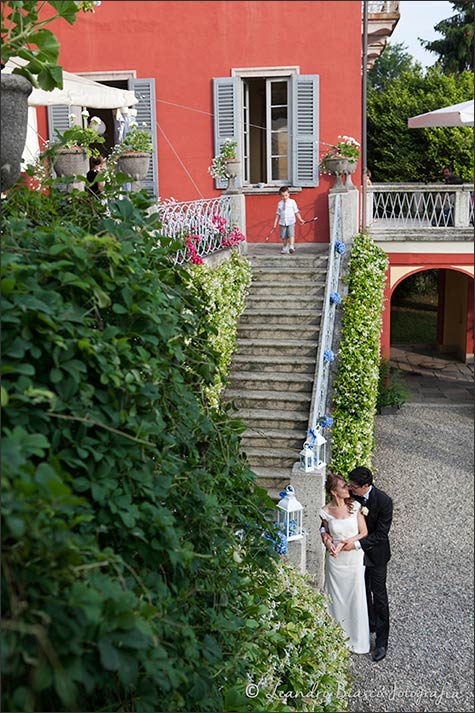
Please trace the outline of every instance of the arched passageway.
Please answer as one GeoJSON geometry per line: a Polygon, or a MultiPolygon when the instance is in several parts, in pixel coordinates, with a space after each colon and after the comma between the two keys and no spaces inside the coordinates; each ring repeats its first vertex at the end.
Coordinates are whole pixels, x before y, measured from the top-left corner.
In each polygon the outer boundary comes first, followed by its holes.
{"type": "Polygon", "coordinates": [[[392,288],[390,308],[390,347],[405,345],[413,350],[442,356],[447,355],[451,360],[465,363],[473,361],[473,344],[474,340],[473,327],[473,277],[464,271],[458,269],[436,268],[417,269],[403,276],[392,288]]]}

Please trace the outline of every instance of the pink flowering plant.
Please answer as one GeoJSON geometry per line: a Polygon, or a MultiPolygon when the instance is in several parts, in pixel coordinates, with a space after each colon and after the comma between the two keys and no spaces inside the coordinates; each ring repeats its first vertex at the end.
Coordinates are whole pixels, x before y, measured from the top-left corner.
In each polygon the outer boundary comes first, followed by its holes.
{"type": "Polygon", "coordinates": [[[360,145],[356,139],[352,137],[344,135],[340,135],[337,142],[331,146],[321,159],[320,168],[323,172],[328,172],[327,165],[327,161],[330,159],[341,158],[345,158],[351,161],[357,161],[360,155],[360,145]]]}
{"type": "Polygon", "coordinates": [[[184,234],[185,248],[185,262],[190,262],[193,264],[202,264],[203,260],[201,256],[212,253],[221,248],[225,248],[234,247],[246,239],[237,226],[229,227],[226,218],[215,213],[211,218],[209,234],[204,236],[194,233],[184,234]]]}

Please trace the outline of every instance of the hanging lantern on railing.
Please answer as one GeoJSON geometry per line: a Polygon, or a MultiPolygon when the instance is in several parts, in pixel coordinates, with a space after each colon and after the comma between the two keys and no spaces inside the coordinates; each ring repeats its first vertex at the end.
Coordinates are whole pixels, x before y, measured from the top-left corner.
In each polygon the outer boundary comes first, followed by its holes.
{"type": "Polygon", "coordinates": [[[282,498],[277,505],[277,524],[279,531],[283,533],[289,542],[302,539],[303,535],[302,519],[303,511],[303,506],[296,498],[293,486],[289,485],[286,488],[282,498]]]}
{"type": "Polygon", "coordinates": [[[303,448],[300,452],[300,469],[305,472],[309,472],[313,471],[314,467],[313,450],[312,446],[307,440],[304,444],[303,448]]]}

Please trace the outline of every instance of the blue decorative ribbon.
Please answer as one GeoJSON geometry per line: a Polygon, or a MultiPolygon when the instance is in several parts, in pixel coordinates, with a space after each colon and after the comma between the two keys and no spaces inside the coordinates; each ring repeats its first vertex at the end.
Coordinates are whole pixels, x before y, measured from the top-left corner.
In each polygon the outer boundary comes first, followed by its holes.
{"type": "Polygon", "coordinates": [[[325,415],[321,418],[319,422],[322,428],[330,427],[332,426],[334,422],[334,418],[325,415]]]}
{"type": "Polygon", "coordinates": [[[342,254],[345,252],[346,248],[345,244],[339,241],[335,241],[335,249],[338,254],[342,254]]]}
{"type": "Polygon", "coordinates": [[[330,295],[330,303],[333,304],[340,304],[341,302],[341,297],[338,292],[332,292],[330,295]]]}
{"type": "Polygon", "coordinates": [[[326,350],[325,349],[323,356],[323,361],[326,362],[330,362],[334,361],[335,357],[335,356],[334,352],[330,349],[326,350]]]}

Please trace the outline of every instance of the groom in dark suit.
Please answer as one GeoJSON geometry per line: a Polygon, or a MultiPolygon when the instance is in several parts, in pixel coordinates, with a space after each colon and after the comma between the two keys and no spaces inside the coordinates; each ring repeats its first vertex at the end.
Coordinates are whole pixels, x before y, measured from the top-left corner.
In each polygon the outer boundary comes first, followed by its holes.
{"type": "Polygon", "coordinates": [[[387,564],[391,556],[388,534],[391,526],[393,511],[393,504],[391,498],[373,485],[373,474],[367,467],[357,467],[349,473],[348,478],[350,491],[355,499],[362,504],[362,511],[365,516],[368,530],[368,535],[360,540],[346,544],[343,549],[349,550],[361,547],[364,551],[365,581],[370,630],[376,633],[375,648],[372,655],[373,661],[380,661],[385,657],[388,643],[389,627],[389,613],[388,598],[386,586],[387,564]]]}

